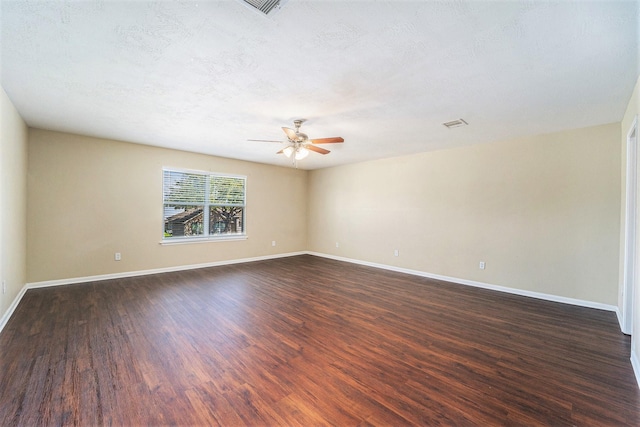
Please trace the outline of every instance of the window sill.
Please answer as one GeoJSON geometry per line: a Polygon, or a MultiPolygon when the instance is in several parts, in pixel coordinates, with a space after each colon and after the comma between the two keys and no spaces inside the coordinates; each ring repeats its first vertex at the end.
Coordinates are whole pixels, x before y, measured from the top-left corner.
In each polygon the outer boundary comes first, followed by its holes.
{"type": "Polygon", "coordinates": [[[164,239],[158,243],[162,245],[177,245],[182,244],[205,243],[217,242],[230,241],[239,241],[248,239],[248,235],[231,235],[227,236],[212,237],[214,236],[207,237],[185,238],[164,239]]]}

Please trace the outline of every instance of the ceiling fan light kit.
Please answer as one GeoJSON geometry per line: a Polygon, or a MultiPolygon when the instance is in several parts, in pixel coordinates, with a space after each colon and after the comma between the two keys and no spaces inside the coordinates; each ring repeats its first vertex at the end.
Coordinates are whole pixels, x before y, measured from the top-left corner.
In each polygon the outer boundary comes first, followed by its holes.
{"type": "Polygon", "coordinates": [[[298,147],[294,156],[295,160],[301,160],[308,156],[309,152],[309,150],[304,147],[298,147]]]}
{"type": "Polygon", "coordinates": [[[286,157],[290,158],[294,150],[293,146],[289,146],[282,150],[283,155],[284,153],[286,157]]]}
{"type": "Polygon", "coordinates": [[[282,150],[282,153],[286,155],[285,156],[289,158],[293,155],[295,160],[301,160],[308,156],[309,152],[307,148],[300,146],[296,148],[293,147],[295,146],[289,146],[282,150]]]}
{"type": "MultiPolygon", "coordinates": [[[[285,127],[281,127],[287,137],[289,145],[283,149],[277,152],[277,154],[283,153],[288,158],[293,157],[293,163],[294,167],[297,167],[297,161],[306,158],[309,154],[310,151],[325,155],[331,152],[330,151],[320,147],[315,146],[314,144],[341,143],[345,140],[341,137],[334,137],[315,139],[309,139],[307,135],[303,133],[299,130],[305,119],[294,120],[295,130],[285,127]]],[[[262,140],[248,140],[250,141],[273,142],[280,142],[282,141],[262,140]]]]}

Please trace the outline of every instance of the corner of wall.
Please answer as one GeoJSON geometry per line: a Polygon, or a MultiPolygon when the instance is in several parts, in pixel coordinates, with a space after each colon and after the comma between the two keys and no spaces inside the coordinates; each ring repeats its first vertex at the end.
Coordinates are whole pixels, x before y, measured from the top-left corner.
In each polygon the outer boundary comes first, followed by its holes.
{"type": "Polygon", "coordinates": [[[26,186],[27,172],[27,159],[28,127],[11,101],[7,93],[0,86],[0,110],[2,126],[0,130],[0,206],[11,206],[11,209],[1,209],[0,214],[0,327],[2,327],[19,301],[26,283],[26,234],[27,190],[26,186]]]}

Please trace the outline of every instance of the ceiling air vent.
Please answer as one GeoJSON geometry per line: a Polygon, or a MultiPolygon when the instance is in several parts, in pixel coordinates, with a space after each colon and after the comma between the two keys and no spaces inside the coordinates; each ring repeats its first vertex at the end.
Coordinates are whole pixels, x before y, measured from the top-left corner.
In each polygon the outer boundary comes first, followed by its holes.
{"type": "Polygon", "coordinates": [[[468,125],[468,124],[465,120],[461,119],[457,119],[459,120],[455,120],[443,123],[444,126],[448,128],[454,128],[468,125]]]}
{"type": "Polygon", "coordinates": [[[274,12],[280,9],[282,3],[283,3],[287,0],[241,0],[241,2],[249,6],[253,9],[261,12],[266,15],[269,15],[272,11],[274,12]]]}

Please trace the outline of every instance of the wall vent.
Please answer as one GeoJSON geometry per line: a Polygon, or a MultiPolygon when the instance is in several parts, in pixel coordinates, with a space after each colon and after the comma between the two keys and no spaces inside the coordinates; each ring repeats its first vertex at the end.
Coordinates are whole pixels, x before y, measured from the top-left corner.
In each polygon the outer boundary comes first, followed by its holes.
{"type": "Polygon", "coordinates": [[[286,1],[280,0],[240,0],[245,4],[249,6],[253,9],[263,13],[263,14],[268,15],[272,12],[279,10],[282,4],[286,1]]]}
{"type": "Polygon", "coordinates": [[[468,125],[468,124],[465,120],[461,119],[456,119],[458,120],[455,120],[443,123],[444,126],[448,128],[454,128],[468,125]]]}

